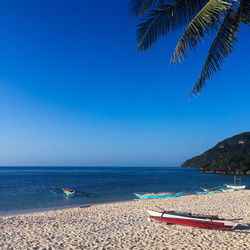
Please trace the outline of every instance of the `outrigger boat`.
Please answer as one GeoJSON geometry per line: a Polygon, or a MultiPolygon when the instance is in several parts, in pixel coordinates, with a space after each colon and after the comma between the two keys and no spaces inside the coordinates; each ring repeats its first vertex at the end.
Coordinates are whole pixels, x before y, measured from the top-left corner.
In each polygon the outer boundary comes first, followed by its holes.
{"type": "Polygon", "coordinates": [[[74,195],[80,196],[85,195],[83,196],[88,196],[88,194],[78,190],[74,190],[67,188],[64,187],[62,188],[50,190],[47,190],[55,196],[63,194],[64,195],[70,198],[74,198],[76,196],[74,195]]]}
{"type": "Polygon", "coordinates": [[[245,189],[246,187],[246,185],[231,185],[225,184],[226,187],[230,189],[238,190],[241,189],[245,189]]]}
{"type": "Polygon", "coordinates": [[[180,193],[176,193],[166,192],[164,193],[135,193],[136,196],[141,199],[149,199],[164,198],[181,197],[184,193],[185,192],[180,193]]]}
{"type": "Polygon", "coordinates": [[[234,185],[223,184],[228,188],[238,190],[245,189],[246,187],[246,185],[241,185],[241,177],[234,176],[234,185]],[[239,181],[239,183],[237,186],[237,181],[239,181]]]}
{"type": "Polygon", "coordinates": [[[238,189],[230,188],[225,188],[220,190],[223,192],[232,192],[237,190],[238,189]]]}
{"type": "Polygon", "coordinates": [[[234,188],[230,188],[225,186],[220,186],[218,187],[208,189],[202,188],[200,188],[204,191],[202,192],[196,192],[199,194],[204,194],[213,193],[226,192],[230,192],[238,190],[234,188]]]}
{"type": "Polygon", "coordinates": [[[204,188],[200,188],[204,190],[204,192],[209,192],[219,190],[221,189],[219,187],[215,187],[215,188],[206,189],[204,188]]]}
{"type": "Polygon", "coordinates": [[[74,198],[74,196],[76,192],[75,190],[71,190],[66,188],[62,188],[62,190],[65,196],[72,198],[74,198]]]}
{"type": "Polygon", "coordinates": [[[197,192],[197,194],[205,194],[218,193],[222,191],[221,189],[217,188],[206,189],[202,188],[204,191],[200,192],[197,192]]]}
{"type": "Polygon", "coordinates": [[[146,209],[149,214],[149,215],[149,216],[148,220],[151,221],[151,219],[162,222],[165,222],[169,224],[176,224],[190,226],[203,228],[214,229],[222,229],[233,230],[239,223],[241,219],[233,219],[229,220],[218,218],[218,216],[209,216],[199,215],[188,213],[182,213],[171,211],[166,211],[160,212],[146,209]]]}

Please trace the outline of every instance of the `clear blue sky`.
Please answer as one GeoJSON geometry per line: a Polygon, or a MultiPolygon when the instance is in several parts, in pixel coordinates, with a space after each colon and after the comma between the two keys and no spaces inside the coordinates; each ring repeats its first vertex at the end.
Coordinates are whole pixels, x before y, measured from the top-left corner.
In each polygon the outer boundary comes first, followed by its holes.
{"type": "Polygon", "coordinates": [[[1,2],[0,10],[0,165],[31,165],[118,166],[179,166],[185,159],[201,153],[221,140],[232,135],[250,130],[250,97],[249,28],[241,27],[234,53],[226,62],[224,69],[209,82],[198,98],[188,99],[188,95],[198,77],[208,49],[208,41],[201,44],[197,50],[192,52],[181,65],[169,65],[169,60],[182,31],[176,32],[161,40],[148,51],[141,53],[136,52],[135,27],[136,21],[128,16],[127,1],[53,0],[10,0],[1,2]]]}

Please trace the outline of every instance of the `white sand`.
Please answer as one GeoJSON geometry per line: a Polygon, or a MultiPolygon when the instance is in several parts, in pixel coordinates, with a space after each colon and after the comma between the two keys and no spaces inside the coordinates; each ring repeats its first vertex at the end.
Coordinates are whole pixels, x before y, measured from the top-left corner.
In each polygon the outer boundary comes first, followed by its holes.
{"type": "Polygon", "coordinates": [[[201,195],[193,195],[176,198],[172,198],[148,200],[140,200],[129,202],[117,203],[93,206],[88,208],[74,208],[5,217],[0,217],[0,249],[115,249],[250,249],[250,190],[246,190],[237,192],[201,195]],[[170,225],[153,221],[149,222],[146,220],[147,214],[144,208],[157,208],[154,206],[158,206],[170,210],[216,215],[226,218],[243,218],[242,223],[234,231],[213,230],[203,229],[177,225],[170,225]]]}

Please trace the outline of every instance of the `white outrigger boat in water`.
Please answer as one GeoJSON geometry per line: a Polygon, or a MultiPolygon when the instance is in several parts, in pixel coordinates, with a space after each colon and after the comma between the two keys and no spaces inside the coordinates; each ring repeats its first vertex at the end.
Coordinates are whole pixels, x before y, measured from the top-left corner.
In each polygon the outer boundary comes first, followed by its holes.
{"type": "Polygon", "coordinates": [[[237,190],[241,190],[246,188],[246,185],[241,185],[241,178],[236,176],[234,176],[234,185],[224,184],[227,188],[237,190]],[[239,182],[238,186],[237,184],[237,179],[239,182]]]}
{"type": "Polygon", "coordinates": [[[230,189],[238,190],[241,189],[245,189],[246,187],[246,185],[231,185],[225,184],[226,187],[230,189]]]}

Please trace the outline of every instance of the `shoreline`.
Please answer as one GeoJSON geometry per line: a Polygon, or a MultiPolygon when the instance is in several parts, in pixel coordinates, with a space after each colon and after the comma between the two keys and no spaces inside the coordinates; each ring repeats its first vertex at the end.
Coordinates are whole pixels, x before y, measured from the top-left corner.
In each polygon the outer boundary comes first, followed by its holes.
{"type": "Polygon", "coordinates": [[[198,171],[196,172],[203,173],[211,173],[213,174],[228,175],[232,176],[237,175],[244,176],[248,176],[250,175],[250,171],[245,172],[237,171],[229,172],[225,170],[226,171],[222,170],[205,170],[201,168],[201,169],[197,167],[182,167],[180,168],[187,169],[195,169],[198,171]]]}
{"type": "Polygon", "coordinates": [[[5,214],[0,212],[0,219],[4,217],[9,217],[22,215],[38,213],[43,212],[56,211],[61,210],[65,210],[75,208],[80,208],[91,207],[101,205],[111,204],[115,203],[132,202],[138,199],[133,199],[131,200],[111,201],[104,202],[90,203],[86,203],[78,205],[67,206],[63,207],[58,207],[44,208],[32,210],[22,210],[14,212],[8,213],[10,214],[5,214]]]}
{"type": "MultiPolygon", "coordinates": [[[[8,213],[0,212],[0,218],[5,217],[15,216],[29,214],[37,213],[41,212],[54,211],[68,209],[74,208],[91,207],[101,205],[117,203],[131,202],[139,200],[142,200],[135,197],[134,199],[124,200],[113,201],[101,202],[91,203],[87,203],[76,205],[60,207],[58,207],[44,208],[31,210],[29,209],[25,210],[21,210],[8,213]]],[[[187,192],[182,195],[184,196],[195,195],[199,195],[192,192],[189,193],[187,192]]]]}
{"type": "Polygon", "coordinates": [[[78,207],[47,211],[3,217],[0,218],[1,232],[0,249],[6,249],[10,248],[19,249],[35,248],[70,249],[171,249],[194,249],[250,249],[250,190],[243,190],[234,192],[209,194],[205,195],[189,195],[176,198],[169,198],[145,200],[136,200],[104,204],[100,204],[83,208],[78,207]],[[182,212],[191,212],[196,214],[217,215],[221,218],[229,219],[238,218],[243,218],[240,224],[233,231],[206,229],[177,225],[168,225],[165,223],[147,222],[147,213],[144,208],[157,209],[157,207],[182,212]]]}

